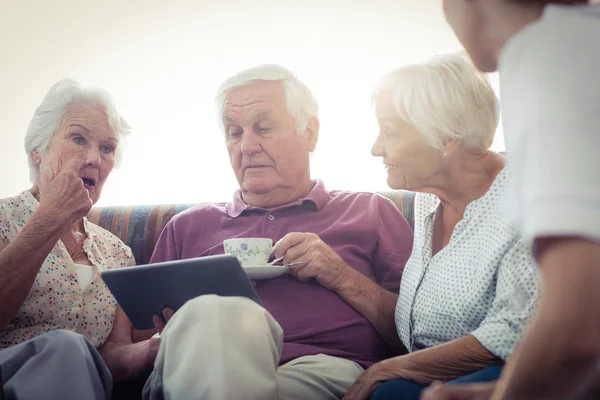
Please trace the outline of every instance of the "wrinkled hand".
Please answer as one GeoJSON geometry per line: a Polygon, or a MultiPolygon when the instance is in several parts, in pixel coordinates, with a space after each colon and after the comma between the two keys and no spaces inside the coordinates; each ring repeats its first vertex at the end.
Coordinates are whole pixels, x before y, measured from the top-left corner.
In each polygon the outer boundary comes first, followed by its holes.
{"type": "Polygon", "coordinates": [[[367,400],[375,390],[375,388],[382,382],[374,379],[369,372],[369,370],[362,373],[350,388],[346,394],[343,398],[343,400],[367,400]]]}
{"type": "Polygon", "coordinates": [[[392,379],[397,379],[402,377],[402,373],[397,368],[393,368],[389,365],[391,359],[377,363],[361,374],[348,391],[342,400],[366,400],[371,397],[378,385],[382,382],[388,381],[392,379]]]}
{"type": "Polygon", "coordinates": [[[166,324],[174,314],[173,310],[169,308],[165,308],[162,313],[162,317],[157,315],[153,316],[154,325],[157,333],[149,339],[132,345],[131,354],[132,358],[131,360],[133,372],[133,376],[137,376],[146,371],[152,370],[156,358],[160,347],[160,336],[166,324]]]}
{"type": "Polygon", "coordinates": [[[491,398],[496,386],[496,382],[491,382],[471,384],[442,384],[436,381],[421,394],[421,400],[488,400],[491,398]]]}
{"type": "Polygon", "coordinates": [[[283,261],[285,265],[297,262],[302,262],[302,264],[297,266],[291,267],[290,271],[293,276],[302,281],[307,281],[312,278],[316,279],[324,288],[335,291],[341,288],[347,281],[355,271],[344,262],[342,258],[338,255],[314,233],[289,233],[280,240],[276,245],[276,257],[284,256],[283,261]]]}
{"type": "Polygon", "coordinates": [[[57,174],[51,169],[46,167],[41,171],[38,179],[31,192],[39,193],[40,209],[47,210],[66,223],[71,223],[87,215],[92,207],[93,203],[89,195],[88,191],[84,186],[83,181],[79,175],[79,171],[83,164],[82,160],[73,159],[57,174]]]}
{"type": "MultiPolygon", "coordinates": [[[[155,323],[156,334],[150,338],[136,343],[132,343],[134,331],[131,323],[121,307],[117,307],[112,331],[104,344],[98,349],[110,371],[115,381],[121,381],[131,379],[140,375],[152,369],[160,346],[160,333],[164,328],[165,322],[161,319],[159,324],[155,323]]],[[[167,322],[173,314],[173,310],[165,308],[162,314],[167,322]]]]}

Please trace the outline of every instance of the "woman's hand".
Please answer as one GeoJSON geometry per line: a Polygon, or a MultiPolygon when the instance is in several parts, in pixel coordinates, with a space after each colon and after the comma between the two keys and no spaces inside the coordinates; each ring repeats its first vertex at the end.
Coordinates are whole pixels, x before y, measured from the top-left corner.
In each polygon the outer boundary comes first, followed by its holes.
{"type": "Polygon", "coordinates": [[[164,308],[163,313],[164,321],[160,321],[156,318],[154,318],[156,333],[148,339],[135,343],[132,342],[132,338],[133,326],[121,308],[118,307],[116,313],[112,331],[106,342],[98,349],[115,380],[116,381],[128,380],[152,369],[160,346],[160,335],[166,323],[173,316],[173,310],[169,308],[164,308]]]}
{"type": "Polygon", "coordinates": [[[360,375],[343,398],[343,400],[365,400],[369,399],[371,395],[378,385],[383,382],[394,379],[401,379],[406,378],[402,372],[400,364],[400,357],[385,360],[372,366],[360,375]]]}
{"type": "Polygon", "coordinates": [[[93,205],[88,191],[84,186],[83,181],[79,175],[79,171],[83,164],[83,160],[73,159],[57,174],[49,168],[45,168],[41,172],[37,182],[32,189],[32,193],[39,198],[40,205],[39,209],[55,215],[62,221],[67,224],[71,223],[87,215],[93,205]]]}

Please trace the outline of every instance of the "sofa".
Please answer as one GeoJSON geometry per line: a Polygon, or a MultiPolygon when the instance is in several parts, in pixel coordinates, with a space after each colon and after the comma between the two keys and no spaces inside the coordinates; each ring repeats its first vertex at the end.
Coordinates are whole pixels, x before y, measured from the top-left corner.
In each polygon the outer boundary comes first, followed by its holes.
{"type": "MultiPolygon", "coordinates": [[[[89,220],[113,233],[132,249],[137,265],[148,263],[162,230],[173,216],[195,205],[196,204],[169,204],[167,205],[131,206],[113,207],[101,207],[93,208],[88,216],[89,220]]],[[[403,214],[411,227],[414,227],[414,201],[415,193],[406,191],[386,191],[377,193],[391,200],[403,214]]]]}

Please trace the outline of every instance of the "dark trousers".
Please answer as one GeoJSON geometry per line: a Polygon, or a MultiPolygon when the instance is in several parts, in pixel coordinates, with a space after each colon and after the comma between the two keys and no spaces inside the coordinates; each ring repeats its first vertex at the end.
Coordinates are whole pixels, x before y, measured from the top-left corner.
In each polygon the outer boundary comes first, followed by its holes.
{"type": "MultiPolygon", "coordinates": [[[[422,385],[410,380],[397,379],[385,382],[378,386],[372,395],[370,400],[418,400],[421,392],[429,385],[422,385]]],[[[471,383],[491,381],[498,379],[502,370],[502,366],[491,366],[471,374],[453,380],[448,383],[471,383]]]]}

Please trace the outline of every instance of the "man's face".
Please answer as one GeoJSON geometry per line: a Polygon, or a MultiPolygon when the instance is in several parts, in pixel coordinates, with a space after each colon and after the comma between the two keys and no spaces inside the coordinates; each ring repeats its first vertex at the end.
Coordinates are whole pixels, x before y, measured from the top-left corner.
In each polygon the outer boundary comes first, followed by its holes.
{"type": "MultiPolygon", "coordinates": [[[[261,81],[233,90],[228,94],[223,107],[222,116],[230,161],[243,194],[267,196],[281,192],[289,192],[310,179],[309,162],[309,153],[315,149],[317,135],[307,131],[302,135],[297,135],[295,120],[289,113],[286,106],[285,92],[280,82],[261,81]]],[[[282,197],[282,205],[286,202],[282,197]]]]}

